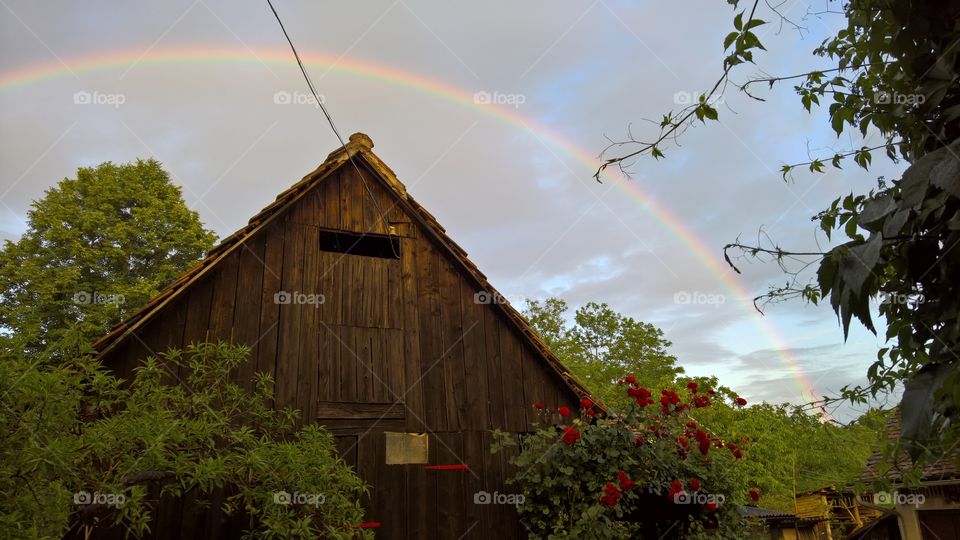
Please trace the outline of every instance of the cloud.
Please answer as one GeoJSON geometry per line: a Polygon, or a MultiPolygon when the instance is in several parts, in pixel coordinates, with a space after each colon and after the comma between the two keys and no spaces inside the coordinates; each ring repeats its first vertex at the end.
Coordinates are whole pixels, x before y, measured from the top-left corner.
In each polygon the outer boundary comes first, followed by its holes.
{"type": "MultiPolygon", "coordinates": [[[[819,350],[804,336],[834,322],[829,310],[810,310],[796,302],[775,307],[761,323],[748,298],[783,278],[776,265],[740,264],[743,274],[734,274],[722,260],[722,247],[740,235],[749,240],[762,224],[783,247],[817,247],[810,216],[839,194],[872,185],[874,175],[851,169],[785,184],[776,171],[783,160],[806,160],[806,145],[845,144],[829,134],[822,113],[806,114],[789,88],[769,95],[764,105],[727,91],[719,125],[699,126],[685,134],[682,147],[666,146],[667,160],[641,160],[632,165],[631,188],[592,180],[595,165],[582,162],[631,129],[640,137],[656,131],[649,123],[673,107],[676,93],[707,90],[721,70],[721,43],[733,14],[723,3],[707,3],[692,13],[682,4],[622,2],[551,4],[497,1],[473,5],[412,1],[401,3],[300,4],[280,10],[303,56],[340,59],[336,68],[307,64],[341,132],[365,131],[374,138],[376,150],[502,292],[526,296],[562,295],[575,306],[594,300],[664,328],[680,361],[692,371],[710,370],[728,384],[759,387],[758,395],[774,401],[793,398],[788,381],[794,376],[773,349],[802,343],[812,347],[793,349],[808,377],[817,379],[816,362],[844,357],[841,371],[820,380],[824,387],[864,372],[870,361],[870,342],[819,350]],[[469,96],[479,91],[524,95],[523,104],[496,111],[473,104],[469,96]],[[723,296],[724,303],[677,302],[677,293],[723,296]],[[360,71],[361,63],[383,66],[379,71],[360,71]],[[746,363],[769,366],[765,373],[746,363]]],[[[0,235],[16,237],[18,217],[55,182],[99,161],[157,157],[184,188],[185,199],[222,237],[243,225],[250,216],[322,161],[337,144],[321,112],[309,104],[278,104],[276,92],[306,92],[305,85],[266,6],[211,0],[200,6],[186,0],[140,6],[100,2],[64,5],[53,18],[41,4],[12,2],[11,7],[28,27],[9,17],[0,20],[0,77],[37,66],[69,66],[58,76],[0,87],[0,187],[0,235]],[[78,106],[71,98],[76,91],[122,93],[126,101],[119,107],[78,106]],[[178,61],[153,62],[153,54],[193,50],[178,61]],[[112,57],[115,63],[82,70],[83,58],[112,57]]],[[[823,35],[803,39],[762,29],[768,53],[758,58],[758,68],[773,73],[798,73],[823,35]]],[[[894,168],[878,164],[877,174],[895,175],[894,168]]]]}

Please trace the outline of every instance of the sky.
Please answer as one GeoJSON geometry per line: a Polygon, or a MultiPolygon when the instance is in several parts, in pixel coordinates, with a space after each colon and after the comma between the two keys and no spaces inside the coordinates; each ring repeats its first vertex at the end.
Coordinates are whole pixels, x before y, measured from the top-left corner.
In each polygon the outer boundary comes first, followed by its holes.
{"type": "MultiPolygon", "coordinates": [[[[823,111],[805,112],[790,86],[758,89],[759,102],[728,86],[718,104],[720,122],[695,126],[659,160],[643,158],[631,164],[628,177],[613,169],[599,183],[591,177],[609,140],[622,140],[630,129],[639,139],[656,133],[653,120],[709,89],[722,71],[723,38],[731,29],[735,11],[723,0],[666,2],[601,0],[460,3],[409,0],[350,2],[276,0],[275,4],[341,134],[363,131],[375,141],[374,150],[513,304],[559,295],[574,308],[592,300],[662,328],[679,363],[692,375],[714,375],[752,401],[803,403],[860,382],[884,340],[857,326],[845,342],[832,310],[795,301],[770,306],[760,316],[751,299],[787,279],[775,265],[742,261],[738,275],[723,261],[722,246],[738,238],[755,241],[760,229],[779,245],[805,251],[830,246],[810,218],[839,195],[869,190],[879,176],[896,177],[903,168],[878,157],[869,172],[850,166],[819,175],[800,173],[784,182],[779,166],[863,145],[860,138],[831,133],[823,111]]],[[[266,1],[174,0],[160,2],[0,0],[0,240],[21,236],[31,201],[81,167],[146,158],[159,159],[207,226],[224,238],[326,158],[339,144],[311,96],[266,1]]],[[[824,1],[786,0],[779,9],[795,25],[772,23],[756,29],[768,51],[733,73],[733,82],[767,74],[796,74],[824,64],[810,52],[842,24],[842,19],[809,15],[824,1]]],[[[831,412],[839,420],[851,419],[861,410],[843,404],[831,412]]]]}

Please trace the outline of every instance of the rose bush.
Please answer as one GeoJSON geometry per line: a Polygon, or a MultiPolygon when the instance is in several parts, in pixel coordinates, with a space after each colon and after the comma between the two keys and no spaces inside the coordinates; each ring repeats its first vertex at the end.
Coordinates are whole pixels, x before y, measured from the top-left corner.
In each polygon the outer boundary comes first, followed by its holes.
{"type": "MultiPolygon", "coordinates": [[[[663,389],[656,393],[639,385],[635,377],[629,375],[618,383],[631,402],[625,410],[605,412],[587,398],[582,399],[578,416],[566,406],[552,411],[540,403],[533,405],[541,422],[536,431],[517,440],[509,434],[499,433],[493,451],[520,443],[521,451],[510,462],[518,468],[509,482],[521,489],[526,501],[517,509],[532,538],[742,538],[745,530],[736,506],[759,501],[761,495],[738,468],[749,439],[730,440],[697,421],[698,414],[723,399],[720,394],[691,380],[684,389],[663,389]]],[[[736,408],[747,405],[743,398],[733,397],[730,406],[736,408]]]]}

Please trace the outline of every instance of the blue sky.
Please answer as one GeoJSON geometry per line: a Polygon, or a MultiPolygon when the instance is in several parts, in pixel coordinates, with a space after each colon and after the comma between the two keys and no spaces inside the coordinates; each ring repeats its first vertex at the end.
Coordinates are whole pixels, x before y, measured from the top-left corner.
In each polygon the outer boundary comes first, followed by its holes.
{"type": "MultiPolygon", "coordinates": [[[[861,380],[881,340],[857,327],[845,344],[831,310],[794,303],[774,305],[764,315],[783,343],[760,331],[747,298],[739,298],[646,207],[610,183],[597,185],[588,166],[535,132],[421,90],[336,69],[327,72],[313,66],[313,76],[342,133],[368,132],[384,159],[502,292],[513,298],[563,296],[573,307],[594,300],[662,327],[682,365],[693,374],[714,374],[752,400],[802,402],[798,378],[810,379],[819,395],[861,380]],[[676,304],[680,292],[725,296],[722,305],[676,304]],[[778,348],[788,348],[799,364],[784,365],[778,348]]],[[[214,0],[149,3],[3,0],[0,10],[0,80],[21,69],[48,64],[62,67],[60,76],[0,90],[0,238],[17,238],[31,200],[82,165],[155,157],[164,163],[204,221],[224,237],[318,163],[337,145],[318,110],[308,105],[275,104],[276,92],[307,92],[295,64],[261,64],[256,58],[287,47],[265,3],[240,3],[214,0]],[[227,48],[250,57],[248,62],[149,62],[153,54],[182,49],[227,48]],[[124,53],[128,62],[105,69],[74,70],[87,56],[124,53]],[[124,96],[119,107],[73,103],[75,91],[124,96]]],[[[705,91],[721,72],[722,38],[730,29],[734,13],[723,0],[676,2],[489,2],[473,5],[406,0],[341,3],[278,0],[277,5],[300,52],[380,65],[463,89],[522,96],[517,112],[591,154],[600,154],[608,137],[652,133],[644,119],[658,118],[673,107],[675,94],[705,91]]],[[[632,181],[680,221],[722,262],[722,246],[739,235],[752,240],[761,225],[780,245],[806,249],[827,244],[808,218],[841,194],[868,189],[879,175],[894,177],[901,168],[878,157],[870,173],[850,167],[824,175],[799,174],[787,183],[778,174],[780,164],[862,144],[856,137],[834,137],[820,110],[808,115],[788,86],[758,92],[768,101],[756,103],[729,87],[719,108],[721,123],[690,129],[679,147],[666,147],[667,160],[641,160],[632,167],[632,181]]],[[[735,82],[763,73],[793,74],[818,64],[809,52],[841,22],[805,16],[811,3],[797,0],[783,7],[806,31],[767,25],[758,31],[769,51],[734,74],[735,82]]],[[[734,279],[753,295],[784,279],[774,265],[746,264],[734,279]]],[[[837,417],[848,418],[857,412],[844,407],[837,417]]]]}

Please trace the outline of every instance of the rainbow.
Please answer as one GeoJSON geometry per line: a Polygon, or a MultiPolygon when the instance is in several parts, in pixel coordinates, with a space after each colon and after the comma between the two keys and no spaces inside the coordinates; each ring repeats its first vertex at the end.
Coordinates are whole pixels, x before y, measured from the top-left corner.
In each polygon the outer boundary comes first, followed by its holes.
{"type": "MultiPolygon", "coordinates": [[[[251,50],[244,48],[175,47],[152,50],[142,53],[127,50],[113,51],[22,67],[0,73],[0,91],[14,89],[64,77],[78,77],[82,73],[120,69],[124,74],[134,66],[237,62],[257,62],[287,66],[296,65],[289,50],[251,50]]],[[[431,78],[372,62],[317,54],[302,54],[302,59],[307,66],[322,73],[330,71],[407,88],[434,96],[530,132],[582,164],[585,177],[591,174],[601,165],[597,157],[530,118],[523,116],[514,107],[477,103],[473,92],[431,78]]],[[[800,367],[796,358],[788,351],[789,345],[770,322],[754,310],[750,299],[753,295],[743,287],[721,260],[670,211],[641,189],[640,184],[606,172],[602,177],[645,207],[715,278],[751,316],[778,353],[784,365],[790,371],[803,400],[819,399],[814,384],[800,367]]]]}

